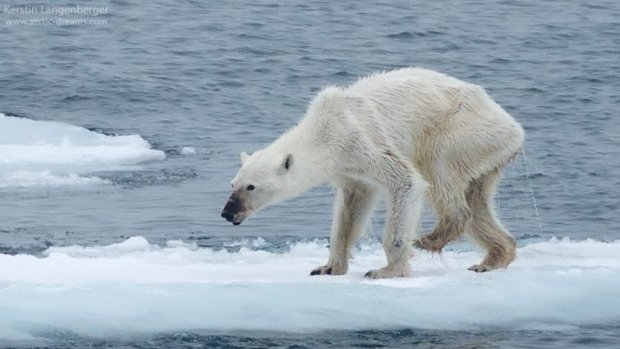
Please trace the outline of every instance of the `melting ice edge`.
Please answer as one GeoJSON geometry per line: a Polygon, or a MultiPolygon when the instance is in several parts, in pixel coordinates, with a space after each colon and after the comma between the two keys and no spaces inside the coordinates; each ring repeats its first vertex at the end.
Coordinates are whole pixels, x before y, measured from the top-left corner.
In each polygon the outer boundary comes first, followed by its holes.
{"type": "Polygon", "coordinates": [[[406,328],[451,329],[507,328],[516,329],[565,328],[595,324],[620,323],[620,301],[616,293],[620,286],[620,242],[576,241],[557,239],[529,244],[518,249],[518,258],[508,269],[482,274],[465,270],[481,258],[480,252],[466,249],[447,251],[439,256],[420,251],[411,262],[413,274],[409,279],[369,280],[362,278],[366,270],[384,265],[385,258],[379,243],[362,245],[356,252],[348,274],[343,276],[307,276],[310,270],[326,261],[328,254],[327,241],[293,242],[287,252],[270,252],[256,247],[264,243],[260,238],[246,243],[236,252],[206,248],[178,241],[171,241],[164,247],[151,244],[142,237],[133,237],[121,243],[104,246],[81,246],[51,247],[40,257],[29,255],[0,255],[0,340],[30,340],[42,331],[59,330],[97,337],[189,330],[267,330],[293,332],[305,332],[332,329],[344,330],[406,328]]]}

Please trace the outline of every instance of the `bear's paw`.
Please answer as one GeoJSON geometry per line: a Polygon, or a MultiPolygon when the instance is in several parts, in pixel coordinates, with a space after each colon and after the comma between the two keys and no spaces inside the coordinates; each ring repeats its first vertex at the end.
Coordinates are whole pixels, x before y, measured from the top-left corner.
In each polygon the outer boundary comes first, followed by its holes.
{"type": "Polygon", "coordinates": [[[447,244],[440,239],[433,236],[433,234],[431,234],[421,238],[413,244],[415,247],[421,249],[429,251],[435,253],[441,253],[443,248],[447,244]]]}
{"type": "Polygon", "coordinates": [[[488,265],[482,264],[475,264],[467,269],[475,272],[480,273],[491,271],[495,269],[497,269],[493,267],[488,265]]]}
{"type": "Polygon", "coordinates": [[[348,269],[348,267],[347,266],[337,265],[326,265],[324,266],[320,266],[314,269],[310,272],[310,275],[342,275],[346,273],[348,269]]]}
{"type": "Polygon", "coordinates": [[[398,277],[406,277],[410,276],[410,272],[409,268],[404,267],[400,268],[384,267],[384,268],[373,270],[368,271],[365,275],[366,278],[375,279],[393,278],[398,277]]]}

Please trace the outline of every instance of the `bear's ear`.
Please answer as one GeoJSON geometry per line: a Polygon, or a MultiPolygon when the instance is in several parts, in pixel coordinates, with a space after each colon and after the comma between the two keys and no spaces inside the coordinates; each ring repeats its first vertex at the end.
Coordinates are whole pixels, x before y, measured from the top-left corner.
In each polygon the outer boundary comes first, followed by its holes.
{"type": "Polygon", "coordinates": [[[288,154],[285,159],[282,165],[282,166],[284,170],[289,170],[292,165],[293,161],[292,154],[288,154]]]}
{"type": "Polygon", "coordinates": [[[250,156],[249,154],[245,152],[241,152],[240,154],[240,158],[242,165],[243,165],[250,156]]]}

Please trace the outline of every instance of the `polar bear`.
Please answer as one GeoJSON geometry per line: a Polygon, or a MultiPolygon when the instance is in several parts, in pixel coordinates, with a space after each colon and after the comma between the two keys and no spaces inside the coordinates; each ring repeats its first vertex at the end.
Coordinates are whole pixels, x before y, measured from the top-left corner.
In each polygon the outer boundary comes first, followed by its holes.
{"type": "Polygon", "coordinates": [[[324,274],[339,275],[347,272],[352,246],[367,222],[379,193],[385,193],[387,212],[383,241],[388,263],[385,267],[367,272],[366,276],[373,279],[410,276],[409,260],[414,246],[436,252],[466,232],[487,251],[481,264],[473,265],[470,270],[482,272],[505,267],[515,259],[515,240],[501,225],[494,212],[492,198],[502,170],[520,151],[524,138],[524,130],[511,116],[489,97],[483,88],[434,71],[417,68],[406,68],[362,78],[347,88],[326,87],[314,98],[300,122],[268,146],[250,155],[241,153],[242,166],[232,181],[233,191],[222,212],[222,217],[236,225],[265,206],[299,194],[324,182],[330,182],[337,188],[330,242],[330,252],[327,264],[311,271],[311,275],[324,274]],[[416,234],[424,198],[429,198],[439,218],[431,234],[421,237],[416,234]]]}

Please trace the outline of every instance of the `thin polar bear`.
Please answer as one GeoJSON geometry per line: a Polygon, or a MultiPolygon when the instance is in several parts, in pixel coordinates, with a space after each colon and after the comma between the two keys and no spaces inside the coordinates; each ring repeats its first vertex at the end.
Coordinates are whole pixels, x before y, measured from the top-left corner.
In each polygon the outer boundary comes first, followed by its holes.
{"type": "Polygon", "coordinates": [[[379,194],[384,192],[387,206],[383,245],[387,258],[386,267],[369,271],[366,276],[372,278],[404,277],[410,274],[409,260],[413,253],[412,245],[437,253],[448,243],[467,233],[487,252],[484,259],[469,269],[479,272],[505,267],[515,259],[515,240],[502,226],[494,212],[492,198],[502,170],[520,151],[524,138],[523,128],[480,87],[437,72],[416,68],[406,68],[364,77],[347,88],[327,87],[314,98],[300,122],[268,146],[250,155],[241,153],[242,166],[232,181],[233,191],[222,212],[222,217],[236,225],[252,214],[268,205],[299,194],[325,182],[331,182],[337,189],[330,242],[330,254],[327,264],[312,270],[310,274],[343,274],[347,272],[353,244],[368,221],[379,194]],[[437,225],[430,234],[420,237],[417,233],[423,200],[429,197],[438,217],[437,225]]]}

